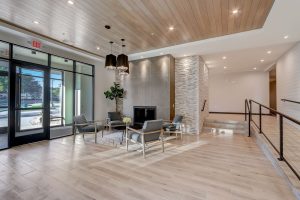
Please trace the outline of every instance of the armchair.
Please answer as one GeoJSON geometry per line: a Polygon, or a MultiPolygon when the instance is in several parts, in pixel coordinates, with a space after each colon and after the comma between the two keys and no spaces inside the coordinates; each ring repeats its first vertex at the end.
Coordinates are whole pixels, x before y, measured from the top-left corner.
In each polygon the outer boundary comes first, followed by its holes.
{"type": "Polygon", "coordinates": [[[84,115],[80,115],[78,116],[74,116],[73,123],[74,121],[74,130],[73,128],[74,134],[74,140],[75,142],[76,132],[77,129],[79,133],[83,134],[83,138],[84,138],[84,134],[95,134],[95,143],[97,143],[97,133],[100,131],[102,131],[102,136],[103,138],[103,134],[104,126],[98,125],[98,122],[96,121],[91,122],[87,121],[85,116],[84,115]]]}
{"type": "Polygon", "coordinates": [[[108,127],[110,132],[113,127],[123,127],[121,126],[125,127],[126,125],[127,124],[123,123],[121,114],[119,113],[121,112],[108,112],[108,118],[106,120],[106,124],[108,127]]]}
{"type": "Polygon", "coordinates": [[[128,152],[128,143],[131,142],[139,144],[142,146],[143,157],[145,158],[145,144],[148,143],[158,141],[160,140],[162,144],[162,150],[164,153],[164,141],[162,135],[162,127],[163,121],[161,120],[152,120],[148,121],[145,121],[141,130],[134,129],[129,127],[126,127],[126,148],[128,152]]]}
{"type": "Polygon", "coordinates": [[[172,134],[170,133],[176,134],[176,139],[178,134],[180,134],[181,139],[182,137],[182,130],[181,123],[182,125],[183,116],[179,115],[175,115],[175,116],[172,122],[171,123],[169,122],[163,124],[164,133],[165,132],[166,132],[170,134],[172,134]]]}

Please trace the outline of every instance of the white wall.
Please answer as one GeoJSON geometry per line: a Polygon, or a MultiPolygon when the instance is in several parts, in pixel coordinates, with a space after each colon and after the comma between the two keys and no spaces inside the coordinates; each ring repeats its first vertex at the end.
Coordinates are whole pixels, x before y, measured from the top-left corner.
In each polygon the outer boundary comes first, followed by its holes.
{"type": "Polygon", "coordinates": [[[95,92],[94,96],[95,104],[95,120],[104,120],[107,116],[107,112],[111,111],[115,111],[115,102],[110,100],[106,99],[104,95],[104,92],[110,88],[115,80],[115,73],[104,68],[104,63],[99,63],[95,68],[95,92]]]}
{"type": "Polygon", "coordinates": [[[281,112],[297,119],[300,120],[300,105],[292,103],[286,102],[282,102],[281,99],[287,99],[296,101],[300,101],[300,43],[299,43],[279,59],[276,66],[277,91],[277,109],[281,112]]]}
{"type": "Polygon", "coordinates": [[[245,99],[252,99],[265,105],[269,107],[269,76],[268,72],[247,72],[233,73],[225,72],[227,73],[210,74],[209,81],[209,112],[236,112],[240,113],[244,112],[244,105],[245,99]]]}

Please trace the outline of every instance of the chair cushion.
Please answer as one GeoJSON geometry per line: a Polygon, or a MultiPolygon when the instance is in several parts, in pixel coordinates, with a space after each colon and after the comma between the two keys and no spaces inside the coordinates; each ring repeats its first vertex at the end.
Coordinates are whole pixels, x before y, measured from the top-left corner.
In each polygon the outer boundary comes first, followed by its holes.
{"type": "Polygon", "coordinates": [[[173,131],[177,130],[177,124],[169,124],[163,127],[165,131],[166,130],[169,129],[169,131],[173,131]]]}
{"type": "MultiPolygon", "coordinates": [[[[159,140],[159,137],[161,133],[159,132],[151,134],[145,134],[144,136],[145,142],[149,142],[157,140],[159,140]]],[[[130,139],[131,139],[137,142],[141,143],[142,141],[141,134],[137,133],[134,133],[134,132],[130,135],[130,139]]]]}
{"type": "MultiPolygon", "coordinates": [[[[85,126],[81,128],[81,132],[94,132],[95,131],[95,125],[88,125],[86,126],[85,126]]],[[[104,126],[98,125],[96,126],[97,128],[97,132],[100,132],[98,131],[104,130],[104,126]]]]}
{"type": "Polygon", "coordinates": [[[80,115],[78,116],[74,116],[74,120],[75,124],[83,124],[87,123],[87,121],[84,115],[80,115]]]}
{"type": "Polygon", "coordinates": [[[143,132],[147,132],[160,131],[162,128],[163,122],[164,121],[160,119],[158,120],[151,120],[145,121],[142,129],[143,132]]]}
{"type": "Polygon", "coordinates": [[[125,127],[125,123],[121,122],[123,121],[115,120],[117,121],[111,121],[110,124],[114,126],[115,125],[124,125],[125,127]]]}
{"type": "Polygon", "coordinates": [[[122,118],[120,112],[108,112],[108,118],[112,121],[122,121],[122,118]]]}
{"type": "MultiPolygon", "coordinates": [[[[84,115],[80,115],[78,116],[74,116],[74,120],[73,118],[75,124],[84,124],[88,123],[88,122],[85,117],[84,115]]],[[[83,132],[82,128],[88,125],[80,125],[82,126],[77,126],[77,128],[79,132],[83,132]]]]}
{"type": "Polygon", "coordinates": [[[176,124],[177,123],[181,123],[183,119],[183,116],[179,115],[175,115],[174,120],[173,118],[173,123],[176,124]]]}

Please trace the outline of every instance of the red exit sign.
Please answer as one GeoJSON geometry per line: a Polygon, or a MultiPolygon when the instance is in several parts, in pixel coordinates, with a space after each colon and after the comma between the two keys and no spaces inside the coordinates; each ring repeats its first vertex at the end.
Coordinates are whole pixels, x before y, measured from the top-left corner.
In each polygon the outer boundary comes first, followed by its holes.
{"type": "Polygon", "coordinates": [[[42,43],[41,42],[36,40],[32,40],[32,47],[36,48],[41,49],[42,45],[42,43]]]}

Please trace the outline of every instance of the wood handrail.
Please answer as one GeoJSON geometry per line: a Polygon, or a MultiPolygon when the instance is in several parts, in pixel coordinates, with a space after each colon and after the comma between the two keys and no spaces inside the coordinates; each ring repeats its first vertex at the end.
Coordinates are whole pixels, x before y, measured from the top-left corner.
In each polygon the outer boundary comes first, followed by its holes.
{"type": "Polygon", "coordinates": [[[287,99],[281,99],[281,101],[285,102],[289,102],[297,104],[300,104],[300,102],[287,99]]]}
{"type": "Polygon", "coordinates": [[[205,98],[201,112],[203,112],[205,108],[206,103],[206,99],[205,98]]]}

